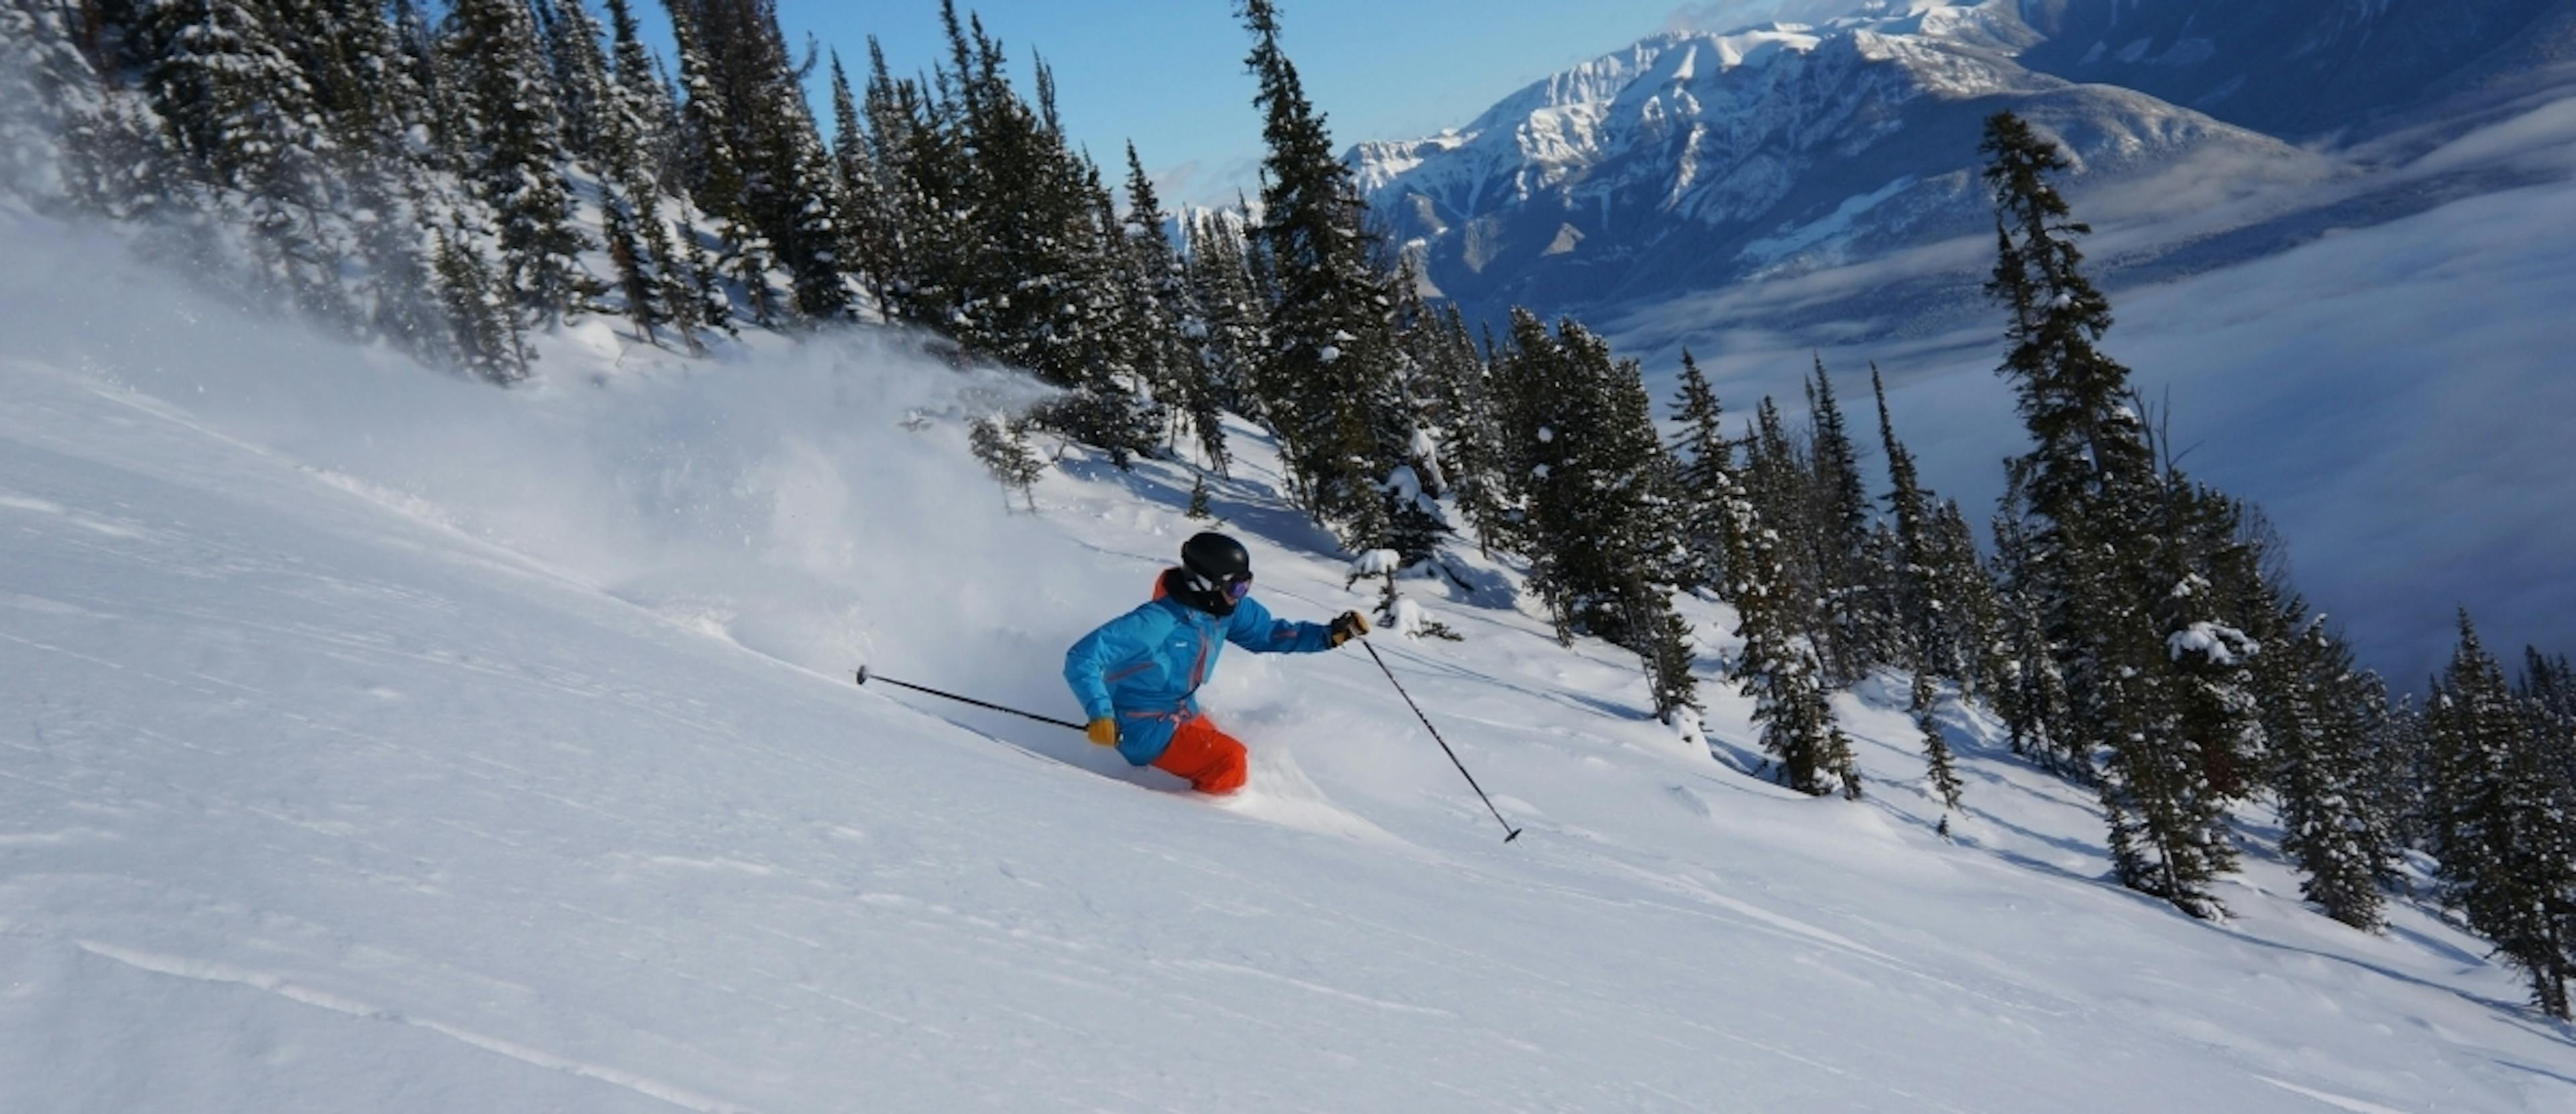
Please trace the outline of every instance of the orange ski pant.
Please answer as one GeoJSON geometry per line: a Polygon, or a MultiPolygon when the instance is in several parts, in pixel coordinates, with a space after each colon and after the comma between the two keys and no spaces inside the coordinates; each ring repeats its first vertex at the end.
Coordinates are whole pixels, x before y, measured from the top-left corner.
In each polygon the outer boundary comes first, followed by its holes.
{"type": "Polygon", "coordinates": [[[1248,778],[1248,758],[1244,745],[1220,730],[1205,716],[1195,716],[1180,724],[1164,753],[1153,761],[1152,766],[1188,780],[1196,791],[1212,795],[1230,794],[1241,788],[1248,778]]]}

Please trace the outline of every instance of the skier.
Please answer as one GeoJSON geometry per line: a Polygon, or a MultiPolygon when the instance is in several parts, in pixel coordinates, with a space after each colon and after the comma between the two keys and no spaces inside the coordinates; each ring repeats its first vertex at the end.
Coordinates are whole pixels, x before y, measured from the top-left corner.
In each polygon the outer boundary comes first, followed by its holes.
{"type": "Polygon", "coordinates": [[[1249,598],[1252,576],[1248,551],[1235,539],[1216,533],[1200,533],[1182,545],[1181,565],[1161,573],[1152,600],[1090,632],[1067,651],[1065,677],[1089,718],[1086,734],[1095,745],[1113,746],[1134,766],[1152,765],[1188,780],[1196,791],[1213,795],[1230,794],[1244,785],[1249,769],[1244,745],[1215,727],[1198,709],[1194,693],[1210,677],[1225,641],[1262,653],[1310,653],[1336,648],[1371,629],[1359,612],[1347,612],[1326,625],[1275,620],[1263,605],[1249,598]]]}

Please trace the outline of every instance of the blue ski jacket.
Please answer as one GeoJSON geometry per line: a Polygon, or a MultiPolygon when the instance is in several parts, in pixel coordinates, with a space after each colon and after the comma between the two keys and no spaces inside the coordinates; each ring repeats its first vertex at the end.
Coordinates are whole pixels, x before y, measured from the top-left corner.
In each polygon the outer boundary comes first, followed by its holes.
{"type": "Polygon", "coordinates": [[[1194,692],[1211,676],[1226,641],[1260,653],[1310,653],[1332,649],[1327,625],[1276,620],[1261,603],[1247,597],[1227,617],[1189,607],[1163,593],[1159,579],[1154,599],[1090,632],[1068,649],[1064,676],[1089,719],[1116,718],[1119,730],[1118,750],[1132,765],[1146,766],[1162,755],[1180,725],[1199,714],[1194,692]]]}

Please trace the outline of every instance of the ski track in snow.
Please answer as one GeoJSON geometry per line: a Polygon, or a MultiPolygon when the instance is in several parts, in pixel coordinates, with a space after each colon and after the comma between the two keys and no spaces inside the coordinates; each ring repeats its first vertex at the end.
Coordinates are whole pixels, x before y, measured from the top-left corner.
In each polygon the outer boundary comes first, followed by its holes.
{"type": "Polygon", "coordinates": [[[2257,1076],[2265,1082],[2282,1089],[2314,1099],[2325,1104],[2358,1114],[2409,1114],[2401,1110],[2267,1077],[2257,1076]]]}
{"type": "Polygon", "coordinates": [[[434,1020],[409,1016],[289,982],[273,974],[231,967],[223,964],[154,954],[83,940],[77,943],[82,950],[143,971],[209,983],[242,985],[297,1003],[369,1020],[417,1027],[484,1051],[535,1066],[609,1083],[672,1105],[709,1114],[757,1114],[748,1108],[722,1102],[636,1073],[575,1060],[434,1020]]]}
{"type": "MultiPolygon", "coordinates": [[[[2107,886],[2090,798],[2015,762],[1973,714],[1946,719],[1971,786],[1956,845],[1935,838],[1910,723],[1878,688],[1838,698],[1870,781],[1868,802],[1809,801],[1741,774],[1650,720],[1633,660],[1605,646],[1556,647],[1538,617],[1414,591],[1467,642],[1388,644],[1390,663],[1524,837],[1512,845],[1365,657],[1230,654],[1203,698],[1253,750],[1255,783],[1236,800],[1200,801],[1066,733],[851,684],[854,664],[1059,712],[1061,649],[1083,628],[1133,606],[1187,521],[1188,472],[1155,462],[1124,475],[1075,459],[1039,487],[1043,516],[1009,515],[963,451],[957,378],[884,348],[755,348],[685,370],[629,359],[597,329],[547,337],[547,378],[521,392],[492,392],[214,307],[124,273],[172,309],[103,331],[41,276],[115,258],[73,234],[0,210],[0,239],[37,263],[0,281],[0,714],[0,1109],[818,1111],[854,1109],[2228,1111],[2548,1111],[2576,1101],[2576,1034],[2521,1012],[2517,979],[2429,911],[2399,902],[2391,935],[2361,937],[2295,905],[2296,879],[2258,846],[2216,927],[2107,886]]],[[[1283,616],[1314,619],[1369,602],[1276,494],[1270,449],[1238,426],[1236,478],[1213,485],[1283,616]]],[[[1711,681],[1710,738],[1739,758],[1748,706],[1711,681]]],[[[1688,603],[1708,657],[1727,651],[1727,615],[1688,603]]]]}

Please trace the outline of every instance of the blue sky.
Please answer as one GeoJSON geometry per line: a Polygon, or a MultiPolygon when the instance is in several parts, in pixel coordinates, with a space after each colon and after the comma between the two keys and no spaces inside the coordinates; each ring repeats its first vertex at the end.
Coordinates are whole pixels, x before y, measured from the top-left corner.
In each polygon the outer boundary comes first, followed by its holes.
{"type": "MultiPolygon", "coordinates": [[[[1779,0],[1741,0],[1696,4],[1659,0],[1280,0],[1286,44],[1314,101],[1327,113],[1337,146],[1368,139],[1410,138],[1465,124],[1501,97],[1559,68],[1613,50],[1667,27],[1758,21],[1789,5],[1779,0]]],[[[1116,176],[1129,138],[1170,201],[1229,202],[1239,186],[1248,191],[1261,150],[1252,80],[1241,66],[1250,41],[1232,14],[1233,0],[986,0],[970,4],[1023,68],[1031,48],[1043,52],[1056,70],[1061,110],[1070,133],[1116,176]]],[[[781,26],[793,44],[810,34],[826,48],[838,48],[858,81],[864,73],[867,36],[877,35],[897,73],[924,71],[946,57],[936,0],[778,0],[781,26]]],[[[818,86],[817,111],[829,111],[818,86]]]]}

